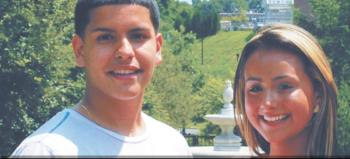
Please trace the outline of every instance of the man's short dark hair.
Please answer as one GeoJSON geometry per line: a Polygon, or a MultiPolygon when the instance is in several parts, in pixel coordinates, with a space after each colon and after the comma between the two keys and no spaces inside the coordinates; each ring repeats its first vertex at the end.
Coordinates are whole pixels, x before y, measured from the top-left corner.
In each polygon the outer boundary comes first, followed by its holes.
{"type": "Polygon", "coordinates": [[[104,5],[117,4],[135,4],[140,5],[145,7],[149,10],[151,18],[155,32],[159,32],[160,19],[160,15],[158,6],[156,0],[78,0],[76,4],[75,11],[75,15],[74,19],[75,23],[75,33],[81,37],[82,38],[84,37],[84,33],[87,26],[90,20],[90,14],[92,10],[96,8],[104,5]]]}

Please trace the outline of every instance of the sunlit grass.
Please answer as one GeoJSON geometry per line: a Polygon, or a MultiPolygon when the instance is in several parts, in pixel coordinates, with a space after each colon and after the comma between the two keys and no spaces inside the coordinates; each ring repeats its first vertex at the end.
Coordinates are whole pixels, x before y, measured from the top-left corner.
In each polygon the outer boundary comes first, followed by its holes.
{"type": "Polygon", "coordinates": [[[213,36],[209,37],[204,40],[204,63],[205,64],[201,65],[201,43],[199,39],[194,45],[193,48],[197,60],[195,64],[199,64],[201,69],[203,73],[210,77],[214,77],[222,80],[223,82],[228,79],[232,80],[233,78],[237,63],[237,58],[236,54],[240,54],[241,51],[246,43],[245,38],[249,35],[251,31],[232,31],[230,32],[220,32],[213,36]]]}

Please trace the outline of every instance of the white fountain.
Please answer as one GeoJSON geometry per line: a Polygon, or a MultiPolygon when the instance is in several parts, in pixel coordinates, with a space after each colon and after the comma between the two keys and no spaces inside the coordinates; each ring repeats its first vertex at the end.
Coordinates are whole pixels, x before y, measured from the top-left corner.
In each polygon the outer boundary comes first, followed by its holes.
{"type": "Polygon", "coordinates": [[[222,109],[221,110],[220,114],[210,114],[205,116],[205,118],[215,124],[220,126],[221,130],[221,134],[215,137],[214,140],[214,151],[238,151],[240,150],[241,142],[241,138],[233,133],[234,128],[236,124],[235,122],[234,115],[233,105],[231,103],[233,99],[233,92],[232,85],[230,80],[226,80],[226,86],[223,95],[224,105],[222,109]]]}
{"type": "Polygon", "coordinates": [[[235,121],[233,106],[231,103],[233,99],[233,91],[231,81],[227,79],[225,89],[223,95],[224,105],[219,114],[209,114],[204,117],[206,119],[217,125],[219,125],[221,129],[221,134],[214,138],[214,147],[210,146],[199,146],[190,148],[194,157],[204,157],[209,156],[213,157],[218,156],[216,157],[225,156],[252,156],[249,152],[248,147],[241,147],[241,138],[233,133],[234,128],[236,124],[235,121]]]}

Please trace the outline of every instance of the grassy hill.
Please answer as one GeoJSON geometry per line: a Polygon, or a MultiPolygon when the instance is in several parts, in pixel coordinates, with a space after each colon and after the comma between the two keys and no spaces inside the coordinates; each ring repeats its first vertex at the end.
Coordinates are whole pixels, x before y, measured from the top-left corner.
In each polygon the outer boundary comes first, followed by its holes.
{"type": "Polygon", "coordinates": [[[245,40],[247,36],[252,32],[250,31],[232,31],[230,32],[220,32],[213,36],[209,37],[204,40],[204,63],[205,64],[201,65],[201,41],[198,40],[193,46],[193,50],[195,54],[195,58],[200,66],[200,68],[203,72],[211,77],[217,78],[223,81],[223,82],[228,79],[233,80],[234,74],[236,67],[238,58],[236,54],[240,54],[240,53],[244,46],[246,42],[245,40]]]}
{"type": "MultiPolygon", "coordinates": [[[[233,81],[234,75],[236,68],[238,60],[236,54],[240,54],[246,42],[246,38],[252,31],[238,31],[224,32],[222,31],[215,35],[207,38],[204,41],[204,63],[205,64],[201,65],[201,40],[196,41],[193,47],[194,58],[196,63],[193,65],[197,65],[206,76],[206,80],[215,80],[214,87],[221,93],[215,92],[216,93],[211,95],[217,97],[220,99],[222,98],[222,92],[225,86],[225,81],[229,79],[229,80],[233,81]]],[[[207,121],[202,123],[198,123],[190,126],[191,128],[195,128],[204,131],[209,121],[207,121]]],[[[208,97],[208,100],[212,100],[212,98],[208,97]]],[[[206,101],[209,103],[211,101],[206,101]]]]}

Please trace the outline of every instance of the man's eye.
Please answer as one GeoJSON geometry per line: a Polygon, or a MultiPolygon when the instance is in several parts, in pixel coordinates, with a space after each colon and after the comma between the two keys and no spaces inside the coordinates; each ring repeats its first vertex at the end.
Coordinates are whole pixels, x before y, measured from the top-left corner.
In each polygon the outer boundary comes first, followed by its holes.
{"type": "Polygon", "coordinates": [[[110,41],[114,40],[114,36],[113,36],[109,34],[103,34],[97,37],[97,41],[102,42],[110,41]]]}
{"type": "Polygon", "coordinates": [[[288,84],[284,83],[282,85],[281,83],[278,87],[278,90],[283,90],[281,91],[285,90],[288,90],[294,87],[288,84]]]}
{"type": "Polygon", "coordinates": [[[249,91],[249,92],[256,93],[261,91],[264,89],[260,86],[254,86],[250,88],[249,91]]]}
{"type": "Polygon", "coordinates": [[[134,33],[136,34],[132,34],[131,37],[132,40],[137,42],[141,42],[148,38],[147,36],[141,33],[134,33]]]}

